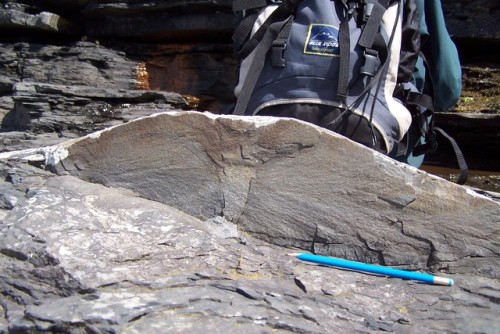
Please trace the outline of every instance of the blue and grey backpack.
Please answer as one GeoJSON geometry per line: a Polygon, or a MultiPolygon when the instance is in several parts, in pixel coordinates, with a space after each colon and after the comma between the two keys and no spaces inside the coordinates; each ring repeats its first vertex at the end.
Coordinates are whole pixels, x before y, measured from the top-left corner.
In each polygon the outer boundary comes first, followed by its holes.
{"type": "MultiPolygon", "coordinates": [[[[444,19],[435,25],[441,7],[430,4],[437,1],[430,0],[233,0],[233,10],[241,15],[233,36],[235,51],[241,62],[239,82],[235,89],[236,102],[233,115],[265,115],[296,118],[324,127],[401,161],[420,167],[424,155],[436,149],[435,132],[443,131],[432,126],[432,112],[436,109],[434,69],[442,69],[434,61],[443,55],[432,54],[430,59],[426,58],[424,44],[441,34],[446,35],[449,43],[453,44],[444,26],[444,19]]],[[[449,62],[458,75],[458,94],[452,105],[458,100],[461,88],[461,72],[455,47],[455,54],[447,52],[445,56],[457,58],[456,62],[449,62]]],[[[464,184],[466,177],[466,165],[463,157],[458,159],[464,172],[459,182],[464,184]]]]}

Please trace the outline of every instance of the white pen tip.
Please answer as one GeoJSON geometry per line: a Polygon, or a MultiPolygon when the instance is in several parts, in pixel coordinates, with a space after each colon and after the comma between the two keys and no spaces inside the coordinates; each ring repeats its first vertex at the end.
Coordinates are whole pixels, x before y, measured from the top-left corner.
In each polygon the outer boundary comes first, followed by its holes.
{"type": "Polygon", "coordinates": [[[303,253],[288,253],[287,255],[289,256],[296,257],[301,254],[303,253]]]}
{"type": "Polygon", "coordinates": [[[450,286],[452,286],[454,283],[453,279],[443,277],[439,277],[435,276],[434,279],[434,284],[450,286]]]}

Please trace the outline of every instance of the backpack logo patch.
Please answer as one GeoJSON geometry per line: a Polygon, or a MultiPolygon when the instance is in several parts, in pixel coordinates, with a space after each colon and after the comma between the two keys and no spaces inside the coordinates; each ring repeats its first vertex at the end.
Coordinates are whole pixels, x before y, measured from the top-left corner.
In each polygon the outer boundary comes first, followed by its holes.
{"type": "Polygon", "coordinates": [[[304,48],[304,53],[308,54],[324,56],[331,56],[329,57],[339,56],[340,52],[338,38],[339,28],[334,26],[323,24],[310,24],[309,29],[308,36],[307,36],[304,48]]]}

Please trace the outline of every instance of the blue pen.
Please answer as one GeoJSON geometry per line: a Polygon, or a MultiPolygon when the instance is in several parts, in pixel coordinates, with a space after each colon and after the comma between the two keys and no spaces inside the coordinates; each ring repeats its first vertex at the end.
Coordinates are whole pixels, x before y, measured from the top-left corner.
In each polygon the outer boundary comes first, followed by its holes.
{"type": "Polygon", "coordinates": [[[288,254],[301,260],[314,263],[365,272],[383,275],[391,277],[413,280],[434,284],[452,286],[454,283],[453,279],[436,276],[424,273],[414,272],[387,267],[369,264],[330,257],[316,255],[305,253],[288,254]]]}

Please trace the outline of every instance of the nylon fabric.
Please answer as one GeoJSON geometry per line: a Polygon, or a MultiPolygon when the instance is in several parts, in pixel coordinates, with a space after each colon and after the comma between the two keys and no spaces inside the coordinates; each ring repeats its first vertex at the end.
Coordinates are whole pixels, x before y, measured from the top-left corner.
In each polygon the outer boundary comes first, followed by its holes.
{"type": "Polygon", "coordinates": [[[399,131],[397,138],[397,141],[401,141],[410,127],[412,120],[411,114],[407,108],[398,100],[393,97],[396,86],[399,67],[401,38],[401,26],[403,12],[402,7],[396,4],[391,6],[386,12],[383,18],[383,25],[392,31],[395,28],[392,44],[390,49],[391,53],[387,75],[383,93],[388,104],[388,109],[398,123],[399,131]]]}
{"type": "Polygon", "coordinates": [[[269,30],[265,34],[261,42],[255,50],[254,60],[249,69],[249,72],[245,79],[244,86],[246,89],[240,95],[234,110],[234,115],[244,115],[251,97],[251,94],[264,67],[266,54],[273,42],[273,41],[278,35],[282,28],[286,25],[290,18],[283,21],[273,23],[269,26],[269,30]]]}
{"type": "MultiPolygon", "coordinates": [[[[234,90],[234,95],[238,98],[244,83],[244,79],[249,71],[251,65],[254,61],[255,55],[255,49],[249,56],[241,61],[239,75],[240,79],[234,90]]],[[[250,37],[251,35],[252,37],[255,33],[278,7],[277,5],[271,5],[262,10],[259,14],[252,29],[250,37]]]]}
{"type": "MultiPolygon", "coordinates": [[[[347,15],[348,10],[342,2],[325,0],[302,0],[295,10],[290,35],[282,57],[287,66],[280,67],[272,65],[269,52],[263,62],[261,72],[254,87],[250,87],[251,93],[244,115],[266,114],[266,108],[296,103],[300,101],[308,101],[329,107],[339,105],[346,111],[345,116],[353,119],[350,115],[355,115],[361,124],[370,124],[373,142],[366,145],[373,148],[378,147],[377,141],[383,143],[385,153],[389,153],[397,142],[401,140],[411,124],[411,114],[401,103],[392,97],[396,83],[400,49],[395,45],[401,42],[400,36],[392,37],[401,33],[399,20],[403,10],[397,1],[382,14],[381,6],[372,13],[374,19],[381,15],[382,21],[376,24],[373,20],[369,28],[375,30],[365,32],[364,40],[377,49],[378,55],[370,60],[375,71],[372,77],[360,73],[365,63],[364,48],[357,43],[361,36],[363,30],[358,24],[361,15],[354,9],[353,14],[345,23],[345,35],[348,39],[347,49],[342,56],[341,34],[341,23],[347,15]],[[387,47],[392,39],[395,48],[388,51],[387,47]],[[346,75],[346,79],[338,79],[343,70],[346,75]],[[344,90],[346,97],[341,96],[344,90]],[[348,64],[341,67],[341,63],[348,64]]],[[[240,98],[243,90],[248,95],[245,79],[249,72],[255,72],[249,67],[256,60],[254,51],[241,62],[240,80],[235,89],[235,95],[240,98]]],[[[260,13],[252,33],[261,29],[262,23],[271,16],[276,6],[264,7],[260,13]]],[[[339,117],[345,117],[342,111],[339,117]]]]}
{"type": "Polygon", "coordinates": [[[283,0],[272,13],[268,19],[262,23],[258,30],[254,33],[248,41],[238,52],[238,56],[241,58],[245,58],[255,49],[262,39],[270,25],[275,22],[280,21],[288,17],[293,13],[297,6],[302,0],[283,0]]]}
{"type": "MultiPolygon", "coordinates": [[[[257,10],[264,0],[239,0],[237,6],[253,9],[242,13],[245,18],[234,34],[235,45],[241,58],[240,79],[235,89],[237,101],[233,114],[242,115],[269,115],[281,117],[292,117],[316,124],[339,133],[375,150],[386,153],[391,157],[419,168],[424,155],[438,148],[432,120],[432,111],[447,108],[455,103],[461,91],[461,73],[458,56],[444,25],[443,13],[438,0],[344,0],[340,1],[320,0],[283,0],[279,6],[272,1],[265,1],[268,5],[257,10]],[[432,99],[433,91],[440,92],[432,99]],[[423,62],[426,57],[430,62],[423,62]]],[[[465,161],[458,152],[457,156],[460,165],[466,167],[465,161]]],[[[460,151],[456,143],[452,142],[454,149],[460,151]]],[[[467,177],[463,172],[460,181],[467,177]]]]}
{"type": "Polygon", "coordinates": [[[420,37],[421,39],[420,28],[420,19],[416,0],[405,0],[403,3],[403,11],[402,34],[401,44],[400,63],[398,73],[398,82],[402,83],[411,81],[419,55],[421,46],[420,37]]]}
{"type": "Polygon", "coordinates": [[[267,0],[233,0],[233,4],[232,5],[233,11],[239,11],[258,8],[261,8],[269,4],[268,2],[270,2],[267,0]]]}
{"type": "Polygon", "coordinates": [[[419,6],[424,13],[425,24],[428,36],[422,46],[422,50],[428,63],[430,74],[436,93],[434,97],[436,111],[445,111],[454,106],[457,102],[460,96],[462,88],[460,58],[459,60],[458,52],[447,30],[440,1],[432,0],[418,0],[419,6]]]}

